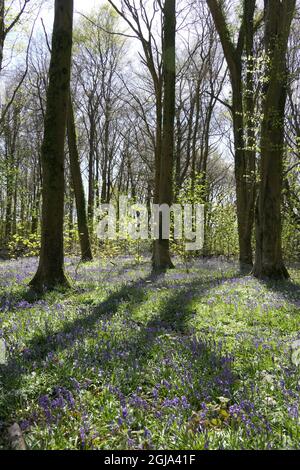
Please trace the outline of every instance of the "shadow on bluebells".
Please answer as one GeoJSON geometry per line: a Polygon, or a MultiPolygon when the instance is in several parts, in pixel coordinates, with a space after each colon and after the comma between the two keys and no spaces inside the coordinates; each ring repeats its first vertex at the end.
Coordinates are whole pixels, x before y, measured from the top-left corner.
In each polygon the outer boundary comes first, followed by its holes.
{"type": "MultiPolygon", "coordinates": [[[[200,400],[209,400],[214,392],[220,395],[229,396],[234,380],[231,370],[231,358],[222,352],[222,345],[217,345],[207,340],[197,338],[189,325],[189,321],[194,315],[191,302],[195,296],[205,295],[214,287],[228,281],[229,277],[212,279],[195,280],[182,287],[175,288],[151,318],[139,321],[132,318],[131,311],[141,306],[146,300],[148,289],[158,289],[165,276],[161,274],[150,273],[150,274],[130,284],[121,286],[119,290],[113,292],[99,305],[88,307],[82,303],[80,317],[66,323],[61,330],[36,335],[26,344],[25,357],[12,357],[0,372],[4,380],[4,387],[9,391],[18,391],[22,384],[23,377],[32,371],[36,374],[43,371],[45,362],[50,355],[70,349],[75,346],[75,352],[71,351],[78,367],[78,374],[83,373],[90,367],[96,367],[101,370],[118,373],[122,368],[126,376],[121,387],[111,387],[112,392],[119,398],[121,407],[126,406],[125,395],[130,395],[140,384],[139,380],[144,373],[144,380],[147,381],[147,369],[152,358],[159,360],[156,356],[155,346],[157,342],[168,340],[172,346],[172,355],[177,349],[182,352],[182,380],[186,385],[187,395],[181,399],[191,404],[194,400],[199,406],[200,400]],[[86,352],[84,362],[76,349],[80,349],[86,337],[93,338],[96,324],[101,319],[104,329],[107,323],[114,322],[114,316],[122,302],[127,302],[128,317],[124,321],[124,334],[111,345],[95,350],[91,345],[86,352]],[[199,383],[199,370],[204,370],[203,383],[199,383]],[[137,369],[139,374],[134,374],[137,369]]],[[[11,393],[5,410],[1,410],[7,424],[14,422],[19,403],[18,393],[11,393]]],[[[161,367],[180,368],[180,361],[175,363],[172,356],[168,357],[167,351],[162,359],[161,367]]],[[[70,377],[66,375],[64,382],[70,384],[70,377]]],[[[172,386],[167,382],[163,385],[167,388],[172,386]]],[[[73,390],[75,394],[77,386],[74,382],[73,390]]]]}
{"type": "Polygon", "coordinates": [[[0,297],[0,311],[9,310],[13,308],[23,308],[30,307],[32,303],[39,301],[44,299],[45,295],[42,293],[37,293],[31,290],[26,286],[20,290],[16,291],[10,291],[3,293],[0,297]]]}
{"type": "MultiPolygon", "coordinates": [[[[232,358],[223,351],[221,343],[217,344],[210,340],[206,340],[203,336],[198,337],[189,322],[195,314],[192,307],[193,296],[205,295],[216,285],[222,284],[222,280],[202,282],[199,286],[199,280],[195,280],[186,287],[177,291],[171,295],[155,315],[146,323],[139,323],[135,334],[122,344],[122,349],[129,353],[124,362],[138,365],[139,376],[149,373],[149,363],[157,351],[155,347],[159,343],[162,347],[168,337],[171,345],[169,358],[166,350],[161,362],[162,367],[177,369],[177,374],[182,374],[181,378],[185,385],[186,396],[188,403],[199,408],[201,401],[210,401],[213,395],[219,395],[230,396],[234,379],[230,366],[232,358]],[[202,381],[198,380],[202,374],[202,381]]],[[[138,387],[135,376],[127,376],[125,388],[127,393],[138,387]]],[[[175,397],[173,402],[167,399],[164,404],[175,405],[179,398],[175,397]]],[[[163,380],[163,385],[168,389],[172,386],[163,380]]],[[[122,405],[122,391],[119,399],[122,405]]],[[[158,384],[157,389],[162,385],[158,384]]]]}
{"type": "Polygon", "coordinates": [[[276,281],[261,281],[266,288],[271,291],[281,295],[283,299],[289,302],[299,308],[300,306],[300,287],[299,283],[294,282],[290,279],[286,280],[276,281]]]}
{"type": "MultiPolygon", "coordinates": [[[[34,307],[36,303],[42,302],[40,303],[46,302],[49,292],[45,291],[37,291],[29,287],[25,284],[21,289],[8,291],[0,295],[0,311],[8,311],[12,309],[22,309],[34,307]]],[[[58,287],[52,292],[58,295],[63,295],[64,297],[74,295],[75,289],[68,289],[64,287],[58,287]]]]}
{"type": "MultiPolygon", "coordinates": [[[[89,334],[93,326],[99,319],[106,320],[112,317],[118,309],[121,302],[134,300],[135,304],[138,298],[141,303],[145,297],[141,287],[149,281],[153,281],[153,274],[149,274],[146,278],[138,280],[130,285],[124,285],[118,290],[113,292],[102,302],[98,305],[90,307],[83,302],[82,309],[79,317],[72,321],[65,323],[64,327],[54,332],[39,333],[27,342],[25,350],[23,351],[26,361],[26,369],[23,362],[24,357],[18,357],[12,356],[5,365],[0,365],[0,374],[3,382],[6,389],[18,390],[22,380],[22,376],[26,374],[32,369],[36,369],[36,363],[41,364],[46,359],[49,354],[62,351],[73,346],[75,342],[89,334]]],[[[43,299],[43,294],[38,295],[24,287],[24,290],[20,291],[15,295],[10,292],[8,297],[3,296],[3,308],[27,308],[31,307],[31,302],[37,301],[38,302],[43,299]]],[[[13,403],[14,399],[11,398],[8,408],[10,409],[12,417],[9,421],[13,422],[13,403]]],[[[0,415],[4,415],[4,410],[1,410],[0,415]]]]}
{"type": "MultiPolygon", "coordinates": [[[[17,274],[13,271],[13,275],[8,275],[8,279],[11,283],[11,277],[23,286],[19,289],[8,289],[0,295],[0,312],[14,308],[29,308],[37,302],[46,300],[49,292],[37,291],[29,287],[28,284],[29,280],[33,277],[33,273],[36,269],[36,266],[30,267],[33,271],[30,270],[26,273],[24,285],[24,276],[17,274]]],[[[120,281],[124,280],[126,274],[137,268],[143,269],[148,263],[147,261],[138,261],[130,259],[126,260],[121,259],[118,266],[115,262],[111,262],[111,267],[104,269],[103,266],[96,266],[95,270],[103,276],[98,279],[93,279],[93,282],[110,282],[118,280],[120,281]]],[[[82,290],[79,286],[69,289],[56,287],[55,293],[64,295],[64,297],[72,296],[73,294],[82,290]]],[[[67,271],[72,283],[76,283],[78,274],[76,273],[79,263],[73,263],[68,265],[67,271]]],[[[85,266],[85,264],[80,263],[80,267],[85,266]]],[[[148,278],[153,277],[151,273],[148,278]]],[[[85,271],[82,272],[86,275],[85,271]]]]}

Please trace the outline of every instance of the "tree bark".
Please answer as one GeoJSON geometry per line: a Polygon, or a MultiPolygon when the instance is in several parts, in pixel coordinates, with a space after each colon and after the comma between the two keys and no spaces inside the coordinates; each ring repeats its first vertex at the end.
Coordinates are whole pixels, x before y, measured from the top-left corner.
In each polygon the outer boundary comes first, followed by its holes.
{"type": "Polygon", "coordinates": [[[94,112],[92,103],[91,105],[91,110],[89,113],[90,130],[89,143],[89,152],[88,175],[88,217],[91,233],[93,232],[94,214],[95,185],[94,175],[95,153],[95,132],[96,128],[94,112]]]}
{"type": "Polygon", "coordinates": [[[4,17],[5,11],[5,0],[0,0],[0,72],[2,71],[3,55],[4,44],[5,38],[5,21],[4,17]]]}
{"type": "Polygon", "coordinates": [[[5,122],[4,129],[5,163],[6,179],[6,204],[5,227],[5,244],[7,247],[13,234],[14,234],[14,222],[15,218],[14,203],[14,199],[16,191],[18,163],[16,154],[17,148],[17,139],[20,128],[20,109],[18,105],[14,105],[10,113],[9,112],[5,122]]]}
{"type": "Polygon", "coordinates": [[[286,55],[291,24],[295,7],[295,0],[288,0],[281,2],[274,0],[265,0],[265,49],[268,61],[266,68],[266,77],[263,100],[263,118],[261,128],[261,155],[259,196],[256,209],[256,256],[253,274],[259,278],[284,279],[290,277],[283,261],[281,241],[281,206],[283,171],[284,130],[285,108],[287,89],[286,55]]]}
{"type": "Polygon", "coordinates": [[[49,75],[49,84],[47,92],[47,101],[42,149],[42,166],[43,182],[42,195],[43,199],[42,214],[41,246],[39,264],[37,272],[30,284],[35,290],[50,290],[59,285],[70,286],[64,272],[63,228],[64,210],[64,147],[67,119],[67,109],[69,96],[72,40],[73,14],[73,0],[55,0],[55,12],[52,41],[52,48],[49,75]]]}
{"type": "Polygon", "coordinates": [[[246,215],[246,225],[245,232],[249,234],[248,243],[252,253],[252,236],[254,224],[255,205],[256,193],[256,150],[255,123],[253,122],[255,114],[254,81],[253,73],[254,59],[254,26],[255,0],[247,1],[244,2],[245,30],[246,74],[245,82],[246,86],[244,94],[244,103],[245,151],[246,174],[245,189],[247,193],[247,201],[248,209],[246,215]]]}
{"type": "MultiPolygon", "coordinates": [[[[176,19],[176,11],[175,0],[165,0],[164,9],[163,66],[164,87],[163,108],[163,123],[162,148],[160,166],[159,191],[159,204],[167,204],[171,207],[173,196],[173,164],[174,142],[175,99],[176,64],[175,53],[176,19]]],[[[169,239],[162,239],[161,234],[161,220],[160,222],[159,239],[154,242],[153,270],[163,270],[174,267],[170,257],[169,246],[169,239]]]]}
{"type": "Polygon", "coordinates": [[[176,129],[177,133],[176,140],[175,164],[175,192],[174,196],[176,201],[179,194],[180,188],[180,183],[181,163],[182,141],[183,135],[181,122],[180,115],[181,110],[181,106],[180,105],[176,113],[176,129]]]}
{"type": "Polygon", "coordinates": [[[230,34],[220,0],[206,0],[212,15],[222,46],[225,58],[229,69],[232,92],[232,111],[235,157],[235,172],[237,213],[239,244],[239,259],[241,268],[252,266],[253,259],[251,239],[252,239],[254,204],[253,194],[255,182],[251,178],[250,169],[256,164],[252,160],[254,156],[245,150],[244,108],[243,103],[244,95],[243,90],[242,67],[242,53],[244,49],[245,39],[245,26],[246,22],[253,22],[253,18],[255,7],[255,0],[244,0],[243,7],[243,18],[236,47],[233,43],[230,34]]]}
{"type": "Polygon", "coordinates": [[[71,176],[75,197],[77,216],[78,229],[81,251],[81,257],[82,261],[92,261],[92,255],[88,227],[86,209],[85,196],[81,173],[77,144],[76,132],[73,107],[71,96],[69,98],[68,112],[67,129],[71,176]]]}

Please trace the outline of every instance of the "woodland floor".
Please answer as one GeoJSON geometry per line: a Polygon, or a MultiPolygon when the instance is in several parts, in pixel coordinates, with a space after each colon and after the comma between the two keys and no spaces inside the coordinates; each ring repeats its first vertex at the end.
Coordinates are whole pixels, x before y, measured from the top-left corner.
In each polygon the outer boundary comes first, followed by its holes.
{"type": "Polygon", "coordinates": [[[36,269],[37,259],[0,262],[0,338],[6,342],[7,362],[0,366],[0,423],[2,438],[0,448],[7,448],[6,427],[15,422],[21,425],[28,449],[280,449],[300,448],[299,408],[300,404],[300,349],[294,349],[300,337],[300,269],[291,269],[291,282],[263,283],[249,276],[240,275],[235,264],[197,261],[189,265],[188,273],[185,265],[177,263],[177,269],[156,277],[151,276],[149,262],[123,258],[112,263],[100,261],[78,266],[75,259],[67,259],[67,268],[75,288],[67,292],[57,291],[36,299],[25,286],[36,269]]]}

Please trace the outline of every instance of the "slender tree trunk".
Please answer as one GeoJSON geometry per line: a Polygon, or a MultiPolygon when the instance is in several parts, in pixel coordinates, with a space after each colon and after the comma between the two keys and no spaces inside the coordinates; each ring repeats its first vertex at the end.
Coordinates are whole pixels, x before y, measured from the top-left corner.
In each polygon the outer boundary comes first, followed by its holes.
{"type": "Polygon", "coordinates": [[[31,232],[32,234],[36,234],[38,229],[38,220],[40,201],[40,188],[38,188],[38,189],[35,193],[33,199],[32,207],[31,211],[32,215],[31,222],[31,232]]]}
{"type": "Polygon", "coordinates": [[[96,207],[96,211],[98,211],[100,203],[100,159],[99,150],[100,149],[96,148],[95,168],[95,182],[96,180],[95,189],[96,207]]]}
{"type": "Polygon", "coordinates": [[[176,129],[177,133],[176,144],[176,150],[175,155],[176,153],[175,162],[175,192],[174,197],[176,201],[179,194],[180,188],[180,184],[181,162],[182,140],[183,135],[182,130],[181,121],[180,117],[181,107],[179,107],[177,111],[176,118],[176,129]]]}
{"type": "Polygon", "coordinates": [[[157,204],[159,203],[159,191],[160,181],[161,163],[162,141],[162,117],[163,113],[162,98],[162,93],[159,86],[159,90],[156,90],[156,126],[155,149],[155,168],[154,191],[154,203],[157,204]]]}
{"type": "Polygon", "coordinates": [[[93,232],[94,212],[94,207],[95,185],[94,173],[95,153],[95,148],[94,150],[95,142],[95,129],[94,110],[91,110],[89,116],[90,126],[89,149],[88,177],[88,217],[91,234],[93,232]]]}
{"type": "Polygon", "coordinates": [[[85,198],[80,166],[77,144],[74,114],[72,101],[70,95],[69,102],[68,113],[67,130],[70,161],[70,169],[76,204],[78,229],[81,251],[81,257],[82,261],[88,261],[92,260],[92,254],[88,229],[85,198]]]}
{"type": "Polygon", "coordinates": [[[3,57],[3,53],[5,37],[5,25],[4,21],[5,5],[5,0],[0,0],[0,73],[2,69],[3,57]]]}
{"type": "MultiPolygon", "coordinates": [[[[68,248],[70,253],[74,252],[73,251],[74,241],[73,229],[74,223],[73,211],[74,207],[74,189],[71,184],[70,186],[69,184],[68,193],[68,236],[69,244],[68,248]]],[[[70,179],[70,175],[67,175],[68,179],[70,179]]]]}
{"type": "Polygon", "coordinates": [[[186,154],[186,161],[183,169],[180,176],[180,185],[181,187],[183,183],[190,165],[191,155],[192,146],[193,124],[193,120],[195,112],[195,96],[192,96],[192,98],[190,101],[190,107],[189,111],[188,124],[187,122],[188,129],[186,143],[187,147],[186,154]]]}
{"type": "Polygon", "coordinates": [[[8,115],[4,128],[5,150],[6,181],[6,206],[5,229],[5,239],[6,245],[9,243],[10,239],[14,232],[15,220],[15,204],[14,204],[16,192],[17,176],[17,169],[19,164],[16,157],[16,152],[17,138],[20,126],[19,111],[18,105],[17,107],[13,107],[11,115],[8,115]]]}
{"type": "Polygon", "coordinates": [[[42,161],[43,183],[42,195],[43,199],[42,213],[41,248],[38,270],[30,284],[34,289],[41,290],[52,289],[59,285],[69,286],[69,284],[64,272],[63,226],[64,212],[64,147],[67,119],[67,110],[69,95],[72,40],[73,10],[73,0],[55,0],[55,13],[53,30],[51,59],[49,73],[49,84],[47,92],[47,101],[42,149],[42,161]]]}
{"type": "Polygon", "coordinates": [[[107,199],[107,161],[106,157],[105,157],[103,165],[101,180],[101,203],[105,203],[107,199]]]}
{"type": "MultiPolygon", "coordinates": [[[[173,196],[173,164],[174,142],[175,99],[175,86],[176,74],[175,51],[176,21],[176,11],[175,0],[165,0],[164,9],[164,27],[163,50],[164,86],[163,111],[163,124],[162,147],[160,170],[159,191],[159,204],[167,204],[171,207],[173,196]]],[[[161,220],[160,222],[160,234],[159,239],[155,241],[153,261],[153,269],[158,270],[165,269],[173,267],[169,251],[169,239],[162,239],[161,234],[161,220]]]]}
{"type": "Polygon", "coordinates": [[[18,195],[19,175],[19,162],[18,159],[16,163],[15,174],[14,182],[13,201],[13,205],[12,224],[12,235],[15,235],[17,231],[17,221],[18,201],[18,195]]]}
{"type": "MultiPolygon", "coordinates": [[[[154,195],[153,200],[154,204],[159,204],[160,175],[161,173],[161,163],[162,141],[162,117],[163,113],[162,98],[162,88],[161,83],[157,83],[155,88],[156,98],[156,127],[155,138],[154,171],[154,195]]],[[[158,247],[157,240],[154,240],[153,244],[152,259],[153,267],[157,258],[157,253],[158,247]]]]}
{"type": "Polygon", "coordinates": [[[196,169],[197,147],[197,139],[199,131],[200,111],[200,95],[201,77],[199,76],[196,84],[195,97],[195,103],[196,101],[195,110],[195,120],[192,141],[192,151],[191,174],[191,192],[193,195],[195,190],[196,174],[196,169]]]}
{"type": "Polygon", "coordinates": [[[267,80],[265,85],[263,101],[263,117],[261,129],[261,159],[259,196],[256,211],[256,256],[254,270],[254,275],[259,278],[283,279],[289,276],[283,261],[281,241],[281,208],[283,164],[285,107],[287,92],[287,81],[286,56],[289,34],[295,6],[295,0],[286,0],[282,3],[274,0],[265,0],[265,48],[269,63],[266,67],[267,80]]]}
{"type": "Polygon", "coordinates": [[[103,170],[102,180],[101,203],[107,203],[109,199],[109,181],[110,177],[109,164],[110,157],[109,152],[109,136],[110,126],[111,106],[108,98],[106,102],[105,112],[104,135],[103,150],[104,156],[103,154],[104,159],[103,170]]]}
{"type": "Polygon", "coordinates": [[[9,172],[6,179],[6,204],[5,225],[5,244],[8,245],[12,232],[12,224],[13,202],[13,179],[12,170],[9,166],[8,172],[9,170],[9,172]]]}

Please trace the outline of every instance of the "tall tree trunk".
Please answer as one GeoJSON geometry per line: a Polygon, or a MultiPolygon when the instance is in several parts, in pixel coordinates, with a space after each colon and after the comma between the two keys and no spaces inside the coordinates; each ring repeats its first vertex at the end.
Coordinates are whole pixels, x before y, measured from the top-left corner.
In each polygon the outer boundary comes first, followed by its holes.
{"type": "Polygon", "coordinates": [[[106,102],[104,117],[105,115],[104,131],[103,154],[104,152],[103,159],[104,159],[103,166],[102,182],[101,199],[101,203],[107,203],[109,200],[109,181],[110,177],[109,164],[110,159],[109,144],[110,121],[111,117],[111,108],[110,101],[108,98],[106,102]]]}
{"type": "Polygon", "coordinates": [[[100,197],[101,203],[105,203],[107,199],[107,161],[106,157],[105,157],[103,165],[101,180],[101,199],[100,197]]]}
{"type": "Polygon", "coordinates": [[[175,192],[174,196],[175,200],[177,200],[180,190],[180,181],[181,165],[181,161],[182,141],[183,135],[181,121],[180,116],[181,110],[181,106],[179,106],[179,107],[176,114],[176,130],[177,132],[175,158],[175,192]]]}
{"type": "Polygon", "coordinates": [[[199,131],[200,111],[200,92],[201,80],[201,76],[199,76],[197,80],[195,94],[195,118],[193,134],[192,141],[192,151],[191,174],[191,192],[193,195],[195,190],[196,176],[196,170],[197,148],[197,139],[199,131]]]}
{"type": "Polygon", "coordinates": [[[245,41],[246,63],[246,86],[244,95],[244,113],[245,141],[245,158],[247,167],[245,173],[246,175],[245,188],[247,195],[247,202],[248,206],[246,223],[246,227],[245,231],[250,235],[250,239],[248,241],[251,250],[252,242],[252,236],[254,224],[256,189],[256,150],[255,125],[254,118],[255,114],[254,79],[253,75],[254,65],[254,26],[255,0],[249,0],[244,3],[245,13],[245,41]]]}
{"type": "Polygon", "coordinates": [[[242,75],[242,54],[244,49],[245,39],[245,26],[246,22],[253,22],[253,18],[250,13],[254,15],[255,5],[255,0],[244,0],[243,5],[243,18],[239,33],[237,44],[233,44],[223,9],[221,0],[207,0],[222,46],[229,70],[232,90],[232,110],[235,158],[236,199],[239,243],[239,259],[241,268],[252,266],[252,261],[253,257],[251,240],[252,240],[254,202],[253,193],[253,187],[255,183],[250,177],[248,169],[252,167],[253,163],[248,160],[253,157],[245,150],[244,105],[243,107],[244,94],[242,75]]]}
{"type": "MultiPolygon", "coordinates": [[[[71,184],[70,186],[69,184],[68,193],[68,216],[67,220],[68,234],[68,248],[70,253],[74,252],[73,251],[74,236],[73,232],[74,220],[73,214],[74,216],[74,189],[71,184]]],[[[70,175],[67,175],[67,178],[70,179],[70,175]]]]}
{"type": "Polygon", "coordinates": [[[81,257],[82,261],[88,261],[92,260],[92,254],[88,229],[85,199],[84,189],[82,179],[77,144],[75,122],[74,117],[73,104],[70,95],[69,102],[68,113],[67,130],[70,161],[70,168],[72,181],[76,204],[77,216],[78,229],[81,251],[81,257]]]}
{"type": "Polygon", "coordinates": [[[19,164],[16,155],[17,139],[20,127],[20,111],[18,106],[13,106],[12,113],[7,116],[7,122],[5,122],[4,130],[5,154],[6,178],[6,206],[5,229],[5,238],[6,246],[9,242],[11,237],[14,233],[14,218],[15,214],[14,207],[15,196],[17,180],[17,169],[19,164]]]}
{"type": "MultiPolygon", "coordinates": [[[[173,164],[174,142],[175,99],[175,88],[176,72],[175,49],[176,23],[176,11],[175,0],[165,0],[164,9],[163,65],[164,85],[163,110],[163,128],[159,188],[159,204],[167,204],[171,207],[173,195],[173,164]]],[[[153,261],[153,269],[158,270],[172,268],[173,264],[170,257],[169,248],[169,239],[162,239],[161,233],[162,229],[160,220],[160,234],[159,239],[155,241],[153,261]]]]}
{"type": "Polygon", "coordinates": [[[29,285],[38,290],[52,289],[59,285],[69,286],[69,284],[64,272],[63,226],[64,212],[64,147],[67,119],[67,111],[69,95],[72,40],[73,14],[73,0],[55,0],[55,12],[52,41],[52,48],[49,75],[49,84],[47,92],[47,101],[42,149],[42,162],[43,182],[42,195],[43,199],[42,214],[41,247],[38,271],[29,285]]]}
{"type": "MultiPolygon", "coordinates": [[[[154,204],[159,204],[159,195],[160,183],[161,165],[162,143],[162,127],[163,115],[162,92],[163,80],[164,79],[160,80],[161,76],[157,81],[153,80],[155,87],[156,109],[156,120],[155,139],[154,162],[154,191],[153,200],[154,204]]],[[[157,240],[154,240],[153,244],[152,259],[152,264],[154,267],[157,258],[157,254],[158,246],[157,240]]]]}
{"type": "Polygon", "coordinates": [[[40,201],[40,194],[41,192],[39,186],[38,189],[34,192],[32,206],[31,212],[32,216],[31,221],[31,234],[36,234],[38,230],[38,220],[40,201]]]}
{"type": "Polygon", "coordinates": [[[162,141],[162,118],[163,114],[162,97],[162,91],[159,83],[156,92],[156,125],[155,148],[155,166],[154,189],[154,203],[157,204],[159,203],[159,193],[160,181],[161,163],[162,141]]]}
{"type": "Polygon", "coordinates": [[[91,234],[93,232],[94,212],[95,187],[94,169],[95,159],[95,125],[94,110],[92,109],[89,115],[90,126],[89,147],[89,152],[88,175],[88,217],[91,234]]]}
{"type": "Polygon", "coordinates": [[[283,163],[285,106],[287,93],[287,81],[286,56],[289,34],[295,6],[295,0],[286,0],[282,2],[274,0],[265,0],[265,49],[268,61],[266,68],[266,79],[263,100],[263,117],[261,129],[261,156],[259,196],[256,211],[256,256],[254,270],[254,275],[259,278],[285,279],[289,276],[282,257],[281,234],[281,203],[283,174],[282,163],[283,163]]]}
{"type": "Polygon", "coordinates": [[[245,151],[244,130],[243,107],[243,95],[241,87],[242,79],[240,70],[238,74],[237,82],[233,82],[232,88],[233,92],[232,94],[233,98],[232,105],[235,155],[235,173],[236,195],[238,229],[239,245],[239,259],[241,268],[252,266],[252,240],[253,216],[254,200],[249,198],[248,156],[245,151]]]}
{"type": "Polygon", "coordinates": [[[12,234],[12,224],[13,202],[13,180],[12,169],[13,168],[9,167],[7,176],[6,181],[6,204],[5,225],[5,244],[8,245],[12,234]]]}
{"type": "Polygon", "coordinates": [[[2,71],[3,55],[4,46],[5,36],[5,21],[4,17],[5,11],[5,0],[0,0],[0,72],[2,71]]]}
{"type": "Polygon", "coordinates": [[[17,231],[17,221],[18,201],[18,196],[19,176],[19,160],[16,161],[15,174],[14,182],[13,201],[13,205],[12,224],[12,235],[15,235],[17,231]]]}

